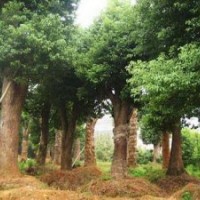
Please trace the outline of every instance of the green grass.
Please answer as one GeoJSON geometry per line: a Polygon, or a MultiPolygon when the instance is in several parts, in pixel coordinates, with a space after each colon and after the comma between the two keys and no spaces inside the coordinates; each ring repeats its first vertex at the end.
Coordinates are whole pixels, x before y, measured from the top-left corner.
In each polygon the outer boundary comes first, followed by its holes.
{"type": "Polygon", "coordinates": [[[165,175],[166,171],[162,169],[161,165],[157,164],[149,163],[150,164],[140,165],[138,167],[134,168],[130,168],[128,173],[129,173],[130,176],[135,177],[141,177],[146,179],[152,182],[154,182],[164,177],[165,177],[165,175]]]}
{"type": "Polygon", "coordinates": [[[110,180],[112,178],[110,173],[111,167],[111,162],[97,161],[97,167],[99,167],[102,172],[102,177],[101,175],[102,180],[110,180]]]}

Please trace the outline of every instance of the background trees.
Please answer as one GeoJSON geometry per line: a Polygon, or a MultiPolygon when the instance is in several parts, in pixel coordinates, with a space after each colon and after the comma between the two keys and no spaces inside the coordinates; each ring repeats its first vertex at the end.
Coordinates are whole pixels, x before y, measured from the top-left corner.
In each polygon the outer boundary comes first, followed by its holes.
{"type": "MultiPolygon", "coordinates": [[[[28,93],[34,105],[37,104],[37,111],[31,114],[41,118],[41,140],[39,150],[38,163],[44,164],[47,150],[49,130],[49,117],[53,119],[53,129],[62,130],[62,146],[61,169],[72,169],[72,148],[76,132],[76,124],[98,116],[105,107],[105,101],[109,99],[112,104],[110,111],[114,119],[114,151],[112,167],[112,176],[118,178],[125,177],[127,166],[127,142],[128,134],[132,133],[136,123],[136,115],[131,119],[134,110],[138,107],[141,121],[141,127],[143,139],[155,145],[159,143],[161,136],[167,132],[172,132],[172,148],[168,170],[168,175],[178,175],[184,173],[181,144],[181,119],[187,115],[194,115],[194,110],[199,107],[200,84],[199,79],[199,32],[200,6],[198,1],[172,1],[140,0],[134,7],[130,1],[110,1],[108,8],[88,30],[82,30],[72,25],[74,11],[77,1],[11,1],[5,1],[1,2],[0,25],[0,84],[3,96],[1,109],[0,146],[0,170],[17,171],[18,132],[20,124],[20,119],[26,94],[28,93]],[[38,107],[37,96],[40,100],[38,107]]],[[[135,144],[132,135],[129,139],[130,147],[135,144]]]]}

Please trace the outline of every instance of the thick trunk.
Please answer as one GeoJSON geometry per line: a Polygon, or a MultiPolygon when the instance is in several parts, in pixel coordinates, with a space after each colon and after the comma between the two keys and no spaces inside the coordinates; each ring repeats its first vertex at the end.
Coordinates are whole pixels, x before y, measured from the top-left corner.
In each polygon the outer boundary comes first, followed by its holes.
{"type": "Polygon", "coordinates": [[[169,134],[168,132],[164,132],[162,135],[162,153],[163,161],[162,165],[163,169],[167,169],[168,167],[170,156],[169,140],[169,134]]]}
{"type": "Polygon", "coordinates": [[[112,164],[111,171],[112,176],[117,179],[120,178],[124,178],[127,174],[127,143],[128,127],[128,123],[130,107],[129,106],[126,102],[124,102],[119,99],[115,99],[115,101],[113,101],[114,115],[115,128],[113,129],[114,137],[114,152],[112,164]]]}
{"type": "Polygon", "coordinates": [[[94,135],[94,129],[97,121],[98,120],[94,118],[90,118],[90,120],[89,118],[86,124],[86,131],[85,148],[85,161],[84,165],[87,166],[97,165],[96,164],[95,150],[94,135]]]}
{"type": "Polygon", "coordinates": [[[41,133],[39,147],[37,159],[37,163],[40,165],[44,165],[45,163],[47,153],[47,149],[49,133],[49,121],[50,109],[50,105],[49,103],[45,103],[42,110],[41,115],[41,133]]]}
{"type": "Polygon", "coordinates": [[[27,160],[28,152],[28,144],[29,130],[29,124],[28,127],[24,128],[23,127],[22,140],[22,144],[21,159],[19,160],[23,161],[27,160]]]}
{"type": "Polygon", "coordinates": [[[153,153],[153,163],[157,163],[160,156],[160,149],[161,151],[160,147],[160,143],[152,145],[154,146],[153,153]]]}
{"type": "Polygon", "coordinates": [[[179,122],[175,124],[174,129],[172,132],[172,146],[170,158],[169,164],[167,172],[167,175],[177,176],[183,174],[185,172],[182,157],[181,139],[181,129],[180,122],[179,122]]]}
{"type": "Polygon", "coordinates": [[[81,149],[80,150],[81,147],[80,138],[76,138],[74,142],[73,151],[73,156],[74,160],[79,161],[80,161],[80,157],[81,149]]]}
{"type": "Polygon", "coordinates": [[[61,163],[61,151],[62,147],[61,149],[62,145],[62,132],[61,130],[57,130],[55,137],[55,141],[54,150],[53,159],[55,164],[60,165],[61,163]]]}
{"type": "Polygon", "coordinates": [[[136,165],[136,154],[137,138],[137,109],[133,109],[133,110],[130,117],[129,124],[129,133],[128,142],[127,157],[128,167],[135,167],[136,165]]]}
{"type": "Polygon", "coordinates": [[[75,106],[73,106],[73,108],[71,116],[69,120],[67,122],[66,113],[62,111],[61,112],[61,119],[63,135],[62,136],[62,143],[61,160],[61,169],[64,170],[71,170],[72,168],[72,159],[73,155],[72,150],[74,139],[75,127],[76,129],[77,112],[75,106]]]}
{"type": "Polygon", "coordinates": [[[3,92],[1,93],[4,93],[5,89],[10,82],[11,82],[11,84],[5,96],[2,101],[1,112],[0,134],[0,174],[3,175],[13,175],[19,172],[18,167],[17,161],[18,159],[18,135],[20,123],[21,114],[27,90],[27,86],[25,85],[19,84],[13,81],[10,81],[6,78],[4,78],[3,83],[3,92]]]}

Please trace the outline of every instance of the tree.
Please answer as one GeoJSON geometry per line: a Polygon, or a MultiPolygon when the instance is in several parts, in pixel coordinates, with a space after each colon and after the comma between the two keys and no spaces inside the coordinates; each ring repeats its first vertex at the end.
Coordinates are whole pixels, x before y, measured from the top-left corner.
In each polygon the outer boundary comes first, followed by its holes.
{"type": "Polygon", "coordinates": [[[95,148],[94,135],[94,130],[97,120],[98,119],[93,118],[89,118],[86,124],[86,129],[85,146],[85,160],[84,165],[87,166],[92,166],[94,165],[95,167],[96,163],[95,148]]]}
{"type": "Polygon", "coordinates": [[[167,173],[170,175],[178,175],[185,172],[184,171],[181,148],[181,123],[180,118],[189,113],[195,108],[195,100],[198,96],[198,89],[196,88],[197,82],[196,73],[191,73],[198,66],[196,57],[198,54],[193,43],[198,43],[199,41],[198,33],[199,25],[197,22],[199,18],[199,14],[195,6],[199,6],[199,2],[195,1],[190,2],[184,1],[166,1],[158,2],[154,0],[149,1],[141,0],[136,7],[137,13],[135,37],[137,46],[136,52],[145,56],[141,57],[144,62],[139,61],[132,65],[130,72],[132,75],[132,86],[139,86],[137,93],[135,88],[134,93],[147,99],[147,105],[153,109],[156,117],[162,116],[162,123],[170,125],[168,131],[172,132],[172,149],[167,173]],[[138,77],[141,79],[138,82],[138,77]],[[190,61],[192,57],[194,60],[190,61]]]}
{"type": "Polygon", "coordinates": [[[64,57],[66,52],[66,45],[64,31],[64,25],[59,15],[48,14],[45,16],[40,15],[25,8],[24,3],[19,3],[15,2],[10,2],[3,7],[1,14],[1,20],[0,25],[1,29],[0,34],[1,37],[0,42],[1,49],[0,54],[0,68],[3,79],[3,87],[2,91],[3,97],[1,111],[1,124],[2,122],[0,140],[2,144],[0,147],[1,152],[0,155],[0,171],[4,174],[15,174],[18,170],[17,164],[18,134],[21,113],[28,87],[29,81],[38,82],[43,79],[45,73],[57,65],[60,60],[67,62],[64,57]]]}
{"type": "Polygon", "coordinates": [[[136,160],[136,155],[137,139],[137,118],[138,120],[137,115],[137,109],[133,109],[129,122],[129,130],[128,143],[127,152],[128,150],[127,155],[127,161],[128,167],[135,167],[137,163],[136,162],[137,158],[136,160]]]}
{"type": "Polygon", "coordinates": [[[115,147],[112,165],[112,173],[113,177],[120,178],[126,176],[127,166],[127,146],[128,124],[129,118],[131,111],[131,106],[132,102],[129,96],[128,87],[126,81],[128,74],[125,67],[126,67],[131,59],[134,59],[133,50],[135,44],[130,34],[134,28],[132,25],[133,7],[129,1],[124,2],[116,1],[112,1],[108,9],[94,24],[85,36],[86,38],[82,44],[82,52],[80,56],[82,56],[82,64],[79,69],[79,73],[83,74],[97,89],[98,87],[101,94],[104,99],[110,99],[113,107],[112,112],[114,119],[115,126],[114,131],[114,139],[115,147]]]}

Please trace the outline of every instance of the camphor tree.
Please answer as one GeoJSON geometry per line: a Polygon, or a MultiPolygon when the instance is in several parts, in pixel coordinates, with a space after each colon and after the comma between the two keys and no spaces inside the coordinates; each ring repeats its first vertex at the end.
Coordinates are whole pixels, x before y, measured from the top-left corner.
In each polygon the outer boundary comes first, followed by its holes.
{"type": "Polygon", "coordinates": [[[132,38],[131,33],[134,28],[132,25],[133,15],[133,5],[128,1],[123,2],[119,1],[111,1],[107,11],[102,14],[99,19],[95,21],[94,25],[90,28],[85,36],[87,38],[85,43],[83,43],[82,64],[78,71],[83,74],[93,83],[94,87],[98,88],[104,99],[110,99],[112,103],[115,128],[114,129],[114,141],[115,145],[112,166],[112,176],[118,178],[124,177],[126,175],[127,165],[127,144],[128,124],[131,111],[132,101],[129,96],[128,87],[126,80],[129,77],[125,67],[129,64],[129,61],[134,59],[133,51],[135,44],[132,38]],[[88,45],[86,48],[84,44],[88,45]]]}
{"type": "Polygon", "coordinates": [[[60,60],[65,61],[66,52],[65,27],[58,14],[53,14],[46,12],[44,16],[41,13],[33,12],[25,7],[23,3],[18,3],[14,1],[7,4],[5,4],[1,11],[0,32],[0,47],[1,45],[0,58],[1,74],[3,82],[2,91],[1,117],[0,138],[1,143],[0,148],[0,173],[4,175],[7,174],[11,175],[13,174],[17,174],[18,170],[17,162],[18,134],[21,113],[23,105],[28,88],[29,82],[39,82],[48,71],[49,74],[56,65],[56,68],[62,67],[57,65],[60,60]]]}
{"type": "Polygon", "coordinates": [[[167,173],[170,175],[178,175],[184,173],[184,169],[181,150],[181,123],[180,118],[189,113],[199,104],[195,101],[199,97],[197,71],[198,63],[199,23],[196,22],[199,20],[199,11],[195,8],[199,7],[199,1],[194,1],[190,2],[184,1],[165,1],[159,2],[152,0],[150,1],[142,0],[138,2],[137,9],[137,23],[135,32],[137,47],[137,53],[141,53],[147,57],[142,60],[131,64],[129,71],[132,75],[131,82],[133,86],[138,86],[138,91],[135,87],[134,93],[143,93],[142,98],[150,102],[145,105],[147,106],[151,105],[152,110],[156,110],[155,117],[161,116],[168,126],[167,128],[172,134],[172,149],[167,173]]]}

